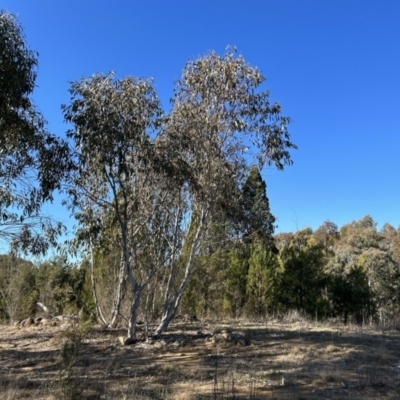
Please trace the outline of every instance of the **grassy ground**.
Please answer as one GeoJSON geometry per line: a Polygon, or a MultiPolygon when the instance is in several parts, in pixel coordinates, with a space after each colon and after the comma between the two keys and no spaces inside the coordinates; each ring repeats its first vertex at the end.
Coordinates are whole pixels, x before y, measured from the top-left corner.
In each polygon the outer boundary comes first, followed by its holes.
{"type": "Polygon", "coordinates": [[[67,399],[239,399],[400,399],[400,346],[398,330],[316,323],[297,318],[259,323],[244,321],[232,321],[177,323],[158,341],[142,341],[130,346],[121,346],[117,337],[125,335],[124,330],[107,330],[97,327],[86,333],[79,328],[64,330],[59,327],[37,327],[21,328],[0,325],[0,398],[9,400],[29,398],[50,400],[67,399]],[[236,337],[245,337],[246,341],[232,340],[236,337]]]}

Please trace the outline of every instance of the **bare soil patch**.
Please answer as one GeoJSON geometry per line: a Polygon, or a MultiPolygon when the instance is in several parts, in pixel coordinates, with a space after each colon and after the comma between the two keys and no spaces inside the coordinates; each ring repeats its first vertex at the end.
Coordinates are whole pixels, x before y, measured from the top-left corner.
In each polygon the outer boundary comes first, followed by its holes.
{"type": "Polygon", "coordinates": [[[143,340],[129,346],[122,346],[118,338],[125,335],[125,330],[113,330],[94,327],[88,332],[82,333],[80,327],[40,326],[18,327],[0,326],[0,399],[108,399],[316,399],[400,399],[400,353],[399,332],[394,329],[381,330],[356,326],[328,325],[300,321],[288,323],[274,321],[265,323],[232,321],[216,322],[197,321],[189,323],[175,323],[167,333],[157,340],[143,340]]]}

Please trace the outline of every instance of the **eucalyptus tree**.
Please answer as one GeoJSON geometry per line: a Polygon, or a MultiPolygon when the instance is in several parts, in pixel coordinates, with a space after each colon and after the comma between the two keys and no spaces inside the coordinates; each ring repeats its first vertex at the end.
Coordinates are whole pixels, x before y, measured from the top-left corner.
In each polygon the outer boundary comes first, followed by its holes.
{"type": "MultiPolygon", "coordinates": [[[[353,301],[351,296],[346,295],[353,314],[365,317],[374,316],[375,311],[379,312],[380,318],[393,315],[399,308],[399,288],[398,283],[400,276],[400,270],[399,265],[396,261],[396,230],[388,225],[383,226],[381,233],[376,230],[376,222],[367,214],[361,219],[342,226],[340,230],[340,236],[333,246],[334,256],[328,263],[328,268],[331,274],[345,281],[352,278],[355,283],[355,277],[359,277],[358,287],[363,290],[363,296],[359,295],[359,299],[363,299],[362,303],[353,301]],[[358,309],[354,309],[357,304],[358,309]]],[[[351,285],[347,285],[350,291],[355,292],[351,285]]],[[[342,285],[342,291],[345,286],[342,285]]]]}
{"type": "Polygon", "coordinates": [[[94,254],[96,248],[101,248],[106,235],[120,250],[121,261],[113,307],[110,317],[104,316],[98,306],[97,310],[101,320],[111,326],[115,325],[119,313],[125,278],[127,276],[132,288],[133,296],[129,319],[128,341],[135,340],[136,324],[142,291],[149,281],[164,264],[163,246],[168,237],[170,214],[168,210],[168,202],[171,196],[161,172],[157,172],[154,166],[155,155],[153,142],[151,138],[162,114],[159,102],[150,80],[131,78],[117,79],[112,72],[106,75],[98,74],[71,84],[71,104],[62,106],[65,120],[74,126],[67,133],[74,143],[75,170],[71,177],[69,192],[71,199],[70,207],[74,212],[79,224],[76,233],[77,242],[92,254],[92,272],[95,259],[94,254]]]}
{"type": "MultiPolygon", "coordinates": [[[[176,82],[171,111],[158,141],[166,149],[170,162],[176,166],[176,171],[186,172],[186,178],[182,180],[180,201],[187,211],[183,214],[182,223],[190,226],[179,230],[192,233],[183,237],[187,251],[185,262],[177,262],[178,257],[171,257],[168,267],[169,274],[165,291],[161,322],[155,332],[156,336],[164,332],[177,312],[182,296],[192,275],[196,257],[200,251],[204,236],[212,221],[214,212],[221,204],[233,206],[239,200],[241,187],[251,165],[256,161],[261,165],[274,165],[281,170],[287,164],[291,164],[290,149],[296,147],[291,141],[288,131],[289,118],[282,115],[280,104],[269,102],[269,92],[259,90],[259,86],[264,82],[265,78],[257,69],[246,63],[243,57],[235,55],[235,50],[229,49],[225,55],[220,56],[213,52],[197,59],[187,62],[183,70],[181,79],[176,82]],[[245,153],[250,149],[251,157],[245,153]]],[[[179,251],[170,253],[178,255],[179,251]]]]}
{"type": "Polygon", "coordinates": [[[333,255],[333,247],[335,243],[339,238],[339,233],[337,225],[327,219],[315,232],[314,230],[313,236],[316,241],[324,246],[326,258],[333,255]]]}
{"type": "Polygon", "coordinates": [[[61,183],[68,172],[68,147],[64,141],[46,131],[44,118],[35,106],[31,98],[35,85],[38,62],[37,54],[29,49],[21,26],[13,14],[0,10],[0,240],[10,245],[12,250],[21,250],[25,252],[45,253],[50,244],[54,244],[57,236],[62,229],[61,225],[40,213],[43,202],[51,200],[53,191],[60,188],[61,183]]]}

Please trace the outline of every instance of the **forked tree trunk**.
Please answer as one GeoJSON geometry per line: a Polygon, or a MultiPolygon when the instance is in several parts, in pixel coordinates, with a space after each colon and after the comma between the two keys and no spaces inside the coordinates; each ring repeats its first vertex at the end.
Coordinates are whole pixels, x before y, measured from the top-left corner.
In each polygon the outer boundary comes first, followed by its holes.
{"type": "Polygon", "coordinates": [[[154,334],[155,338],[156,337],[160,336],[163,332],[167,330],[169,325],[176,315],[182,296],[183,292],[187,285],[187,281],[182,281],[183,285],[179,288],[172,299],[168,303],[164,305],[164,309],[161,321],[154,334]]]}
{"type": "Polygon", "coordinates": [[[105,317],[99,301],[97,291],[95,274],[94,267],[94,260],[93,249],[91,246],[91,275],[92,291],[95,303],[95,307],[97,318],[105,325],[109,328],[114,328],[116,325],[118,316],[120,311],[120,307],[123,299],[123,288],[126,280],[125,273],[125,266],[122,258],[120,266],[118,273],[118,284],[117,289],[114,295],[112,311],[109,319],[105,317]]]}
{"type": "Polygon", "coordinates": [[[118,273],[118,284],[116,292],[114,296],[112,312],[111,313],[111,320],[108,326],[109,328],[113,328],[115,327],[117,322],[117,318],[120,312],[120,307],[124,296],[123,295],[123,288],[125,284],[126,279],[125,276],[125,266],[123,261],[123,257],[121,257],[120,267],[118,273]]]}
{"type": "Polygon", "coordinates": [[[90,248],[91,258],[91,275],[92,291],[94,299],[95,305],[95,309],[97,318],[105,325],[109,325],[102,311],[97,295],[96,280],[94,272],[94,261],[93,248],[91,244],[90,248]]]}
{"type": "Polygon", "coordinates": [[[132,286],[133,292],[133,301],[132,301],[129,319],[127,337],[125,340],[125,344],[130,344],[136,342],[136,326],[140,305],[140,301],[141,293],[145,285],[139,285],[134,276],[132,271],[131,260],[129,254],[127,236],[127,231],[126,226],[123,225],[122,234],[122,248],[123,262],[129,280],[132,286]]]}
{"type": "Polygon", "coordinates": [[[141,294],[141,289],[142,289],[137,283],[134,288],[134,297],[131,306],[128,328],[128,333],[127,337],[125,341],[125,344],[130,344],[135,342],[136,340],[136,328],[138,313],[139,313],[141,294]]]}
{"type": "Polygon", "coordinates": [[[179,305],[192,273],[196,254],[198,250],[206,220],[206,213],[202,212],[202,216],[199,220],[199,225],[197,228],[195,236],[191,245],[189,258],[186,264],[184,276],[179,287],[174,294],[171,294],[172,283],[173,279],[173,265],[171,268],[167,290],[165,296],[161,321],[154,334],[156,337],[161,335],[167,328],[176,315],[179,305]]]}

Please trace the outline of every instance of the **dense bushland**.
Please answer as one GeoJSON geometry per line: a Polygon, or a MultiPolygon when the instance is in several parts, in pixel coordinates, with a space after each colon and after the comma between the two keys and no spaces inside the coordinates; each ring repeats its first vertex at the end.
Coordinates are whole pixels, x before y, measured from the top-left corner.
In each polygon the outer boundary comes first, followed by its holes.
{"type": "MultiPolygon", "coordinates": [[[[400,310],[399,292],[400,272],[400,231],[387,224],[379,231],[371,217],[367,216],[343,226],[339,229],[331,222],[326,222],[314,231],[308,228],[292,233],[281,233],[271,237],[267,244],[255,237],[247,242],[226,236],[228,229],[220,224],[215,228],[214,235],[219,235],[218,242],[210,237],[196,258],[194,271],[180,305],[178,314],[195,315],[199,318],[236,317],[245,317],[263,320],[271,315],[278,316],[295,309],[319,320],[330,318],[335,318],[343,322],[368,323],[372,321],[386,323],[397,318],[400,310]]],[[[4,254],[0,259],[0,320],[5,321],[15,321],[44,311],[35,304],[42,302],[55,314],[83,312],[86,317],[95,316],[95,310],[90,263],[85,260],[78,265],[72,265],[62,258],[37,264],[4,254]]],[[[121,259],[110,254],[97,255],[94,265],[94,275],[99,306],[108,314],[113,307],[121,259]]],[[[139,319],[154,324],[161,319],[165,271],[161,271],[143,291],[139,319]]],[[[129,317],[131,299],[124,282],[121,305],[117,319],[118,324],[125,325],[129,317]]]]}

